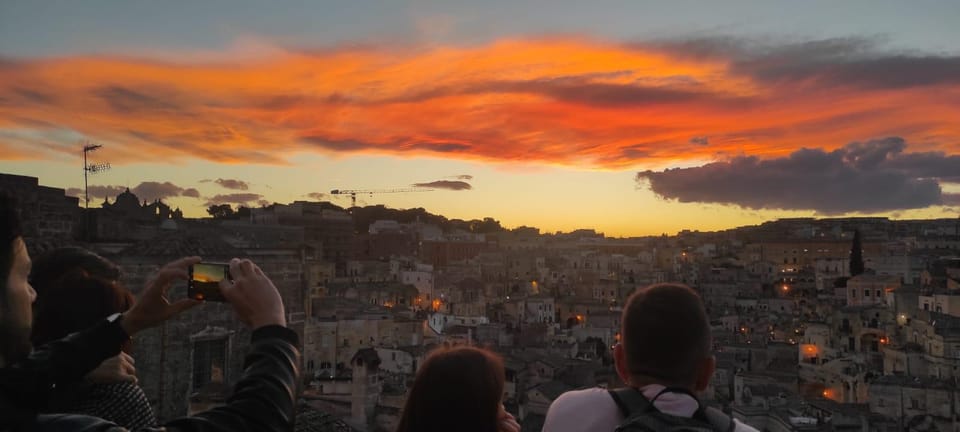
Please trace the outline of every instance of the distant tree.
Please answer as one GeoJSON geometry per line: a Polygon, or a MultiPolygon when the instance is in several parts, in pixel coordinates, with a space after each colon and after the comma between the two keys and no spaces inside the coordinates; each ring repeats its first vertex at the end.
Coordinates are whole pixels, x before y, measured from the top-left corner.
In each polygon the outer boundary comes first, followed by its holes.
{"type": "Polygon", "coordinates": [[[474,220],[471,225],[471,231],[475,233],[479,233],[484,234],[500,232],[504,230],[499,221],[493,218],[489,217],[485,217],[482,221],[474,220]]]}
{"type": "Polygon", "coordinates": [[[851,277],[859,275],[864,273],[865,269],[862,253],[862,247],[861,236],[859,230],[855,230],[851,248],[849,268],[851,277]]]}
{"type": "Polygon", "coordinates": [[[218,205],[212,205],[207,209],[207,213],[211,216],[216,219],[220,219],[232,217],[235,212],[229,204],[222,204],[218,205]]]}
{"type": "Polygon", "coordinates": [[[249,219],[251,216],[251,209],[245,206],[239,206],[235,214],[238,217],[242,219],[249,219]]]}

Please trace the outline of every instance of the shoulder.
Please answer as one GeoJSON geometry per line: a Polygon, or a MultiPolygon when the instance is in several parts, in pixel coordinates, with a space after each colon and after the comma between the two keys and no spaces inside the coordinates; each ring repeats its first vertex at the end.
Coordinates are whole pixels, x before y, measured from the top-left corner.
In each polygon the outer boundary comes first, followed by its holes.
{"type": "Polygon", "coordinates": [[[551,404],[547,413],[543,430],[544,432],[581,431],[588,430],[595,431],[614,430],[622,419],[616,404],[605,389],[599,388],[570,391],[562,394],[551,404]]]}
{"type": "Polygon", "coordinates": [[[562,394],[551,404],[551,408],[556,407],[561,408],[590,406],[608,404],[616,406],[606,389],[596,387],[587,389],[569,391],[562,394]]]}
{"type": "Polygon", "coordinates": [[[737,423],[736,424],[735,432],[759,432],[759,430],[753,427],[741,422],[738,420],[733,420],[737,423]]]}

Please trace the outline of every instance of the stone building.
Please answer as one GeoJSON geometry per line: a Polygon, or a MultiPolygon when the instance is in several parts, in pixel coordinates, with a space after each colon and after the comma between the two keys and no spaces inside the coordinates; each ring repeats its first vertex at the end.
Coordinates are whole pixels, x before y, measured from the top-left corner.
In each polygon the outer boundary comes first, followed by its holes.
{"type": "Polygon", "coordinates": [[[915,377],[899,375],[887,375],[879,378],[870,383],[870,410],[874,413],[901,421],[905,425],[909,423],[917,423],[925,417],[929,417],[940,431],[953,431],[957,425],[955,418],[960,415],[959,401],[960,391],[956,381],[945,381],[940,379],[915,377]]]}
{"type": "Polygon", "coordinates": [[[24,232],[24,236],[32,253],[71,243],[79,229],[80,211],[78,198],[66,196],[63,189],[41,186],[37,178],[33,177],[5,174],[0,174],[0,191],[9,193],[14,196],[20,209],[24,232]]]}

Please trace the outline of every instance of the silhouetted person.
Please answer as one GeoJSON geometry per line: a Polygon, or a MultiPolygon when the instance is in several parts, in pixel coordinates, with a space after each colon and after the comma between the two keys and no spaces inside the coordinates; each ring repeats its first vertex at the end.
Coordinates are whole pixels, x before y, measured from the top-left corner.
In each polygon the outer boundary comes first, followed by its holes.
{"type": "Polygon", "coordinates": [[[711,353],[711,338],[709,322],[700,297],[689,287],[679,284],[657,284],[639,290],[629,297],[624,308],[621,321],[621,343],[614,346],[614,360],[617,371],[627,388],[612,391],[596,388],[564,393],[551,404],[545,420],[543,432],[611,432],[632,422],[632,427],[624,430],[667,430],[666,424],[694,424],[709,430],[751,432],[756,430],[734,420],[717,410],[702,408],[695,394],[707,389],[715,369],[715,359],[711,353]]]}
{"type": "Polygon", "coordinates": [[[502,403],[505,375],[503,364],[500,357],[486,350],[472,347],[462,346],[451,348],[441,348],[430,353],[417,372],[413,385],[408,395],[398,427],[397,432],[447,432],[452,431],[475,432],[519,432],[520,426],[512,416],[504,410],[502,403]]]}
{"type": "MultiPolygon", "coordinates": [[[[52,250],[33,262],[30,281],[37,294],[32,341],[34,346],[40,346],[94,326],[98,322],[116,313],[126,312],[134,303],[134,296],[119,283],[121,270],[110,261],[88,250],[74,247],[52,250]]],[[[72,384],[62,385],[55,388],[45,412],[55,412],[85,414],[109,420],[129,429],[134,429],[156,425],[156,419],[152,408],[142,389],[137,383],[133,359],[130,355],[132,346],[128,340],[119,355],[108,360],[82,380],[72,384]]]]}
{"type": "MultiPolygon", "coordinates": [[[[0,193],[0,431],[122,431],[127,429],[97,417],[73,414],[37,414],[50,400],[52,388],[75,383],[107,359],[118,354],[123,344],[140,331],[157,325],[200,303],[186,299],[170,303],[165,296],[173,281],[186,279],[189,266],[200,262],[200,257],[188,257],[167,264],[147,283],[139,299],[127,312],[110,316],[88,329],[34,349],[30,342],[32,315],[31,304],[37,295],[27,280],[31,270],[31,261],[21,234],[18,216],[9,197],[0,193]]],[[[178,431],[289,431],[293,426],[295,389],[297,385],[299,357],[296,333],[286,327],[285,312],[277,289],[258,267],[248,260],[233,259],[229,265],[233,281],[222,281],[220,288],[241,321],[253,329],[251,350],[244,361],[244,371],[226,405],[189,417],[174,420],[155,430],[178,431]]]]}

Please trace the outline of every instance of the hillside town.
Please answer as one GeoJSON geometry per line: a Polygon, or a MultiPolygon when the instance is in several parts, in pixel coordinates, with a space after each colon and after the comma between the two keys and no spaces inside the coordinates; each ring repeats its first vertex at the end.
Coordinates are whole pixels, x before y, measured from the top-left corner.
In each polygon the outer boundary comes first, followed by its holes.
{"type": "MultiPolygon", "coordinates": [[[[659,282],[683,282],[699,292],[710,316],[717,370],[703,400],[748,424],[765,431],[960,431],[960,219],[898,220],[878,217],[794,218],[714,232],[684,231],[671,235],[615,239],[589,229],[550,234],[531,227],[507,229],[490,219],[443,225],[436,218],[378,219],[358,223],[359,208],[344,209],[329,202],[296,201],[192,219],[161,201],[145,202],[129,190],[84,209],[62,189],[43,186],[35,177],[0,174],[0,189],[15,193],[21,203],[31,255],[65,245],[82,245],[121,265],[124,285],[136,294],[148,276],[168,261],[193,254],[215,263],[235,257],[253,257],[280,289],[291,326],[301,337],[303,356],[299,430],[393,431],[418,366],[433,346],[465,344],[483,346],[502,354],[506,368],[505,406],[528,431],[540,431],[550,403],[567,390],[623,386],[612,365],[611,348],[619,340],[621,306],[636,288],[659,282]]],[[[224,402],[240,372],[250,336],[225,304],[210,302],[135,338],[134,355],[140,382],[160,419],[194,413],[224,402]]],[[[185,296],[186,286],[177,286],[170,296],[185,296]]]]}

